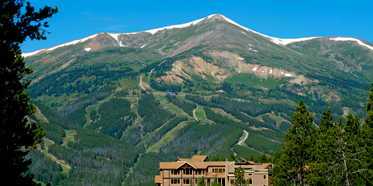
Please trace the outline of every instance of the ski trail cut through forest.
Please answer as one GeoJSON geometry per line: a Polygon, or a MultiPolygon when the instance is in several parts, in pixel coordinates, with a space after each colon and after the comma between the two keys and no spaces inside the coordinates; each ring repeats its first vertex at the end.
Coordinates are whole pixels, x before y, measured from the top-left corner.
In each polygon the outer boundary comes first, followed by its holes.
{"type": "MultiPolygon", "coordinates": [[[[258,152],[262,154],[263,154],[265,153],[261,151],[248,146],[245,142],[243,146],[249,147],[248,148],[258,152]]],[[[244,141],[246,141],[247,138],[249,134],[246,130],[245,132],[247,133],[247,135],[244,141]]],[[[265,154],[269,157],[271,155],[265,154]]]]}
{"type": "Polygon", "coordinates": [[[242,146],[246,146],[246,144],[244,143],[248,137],[248,132],[245,130],[243,130],[245,136],[242,140],[237,143],[237,144],[242,146]],[[245,144],[242,144],[243,143],[245,144]]]}
{"type": "Polygon", "coordinates": [[[142,79],[143,75],[141,76],[140,77],[140,81],[139,85],[143,90],[147,90],[143,87],[142,83],[142,79]]]}
{"type": "Polygon", "coordinates": [[[142,157],[144,153],[140,153],[139,156],[140,157],[137,157],[134,164],[129,170],[126,175],[125,179],[124,180],[121,184],[121,185],[125,185],[127,180],[128,182],[129,180],[127,179],[129,179],[131,174],[132,174],[134,169],[135,169],[137,164],[140,160],[142,157]]]}
{"type": "Polygon", "coordinates": [[[195,113],[198,108],[198,104],[197,107],[197,108],[193,110],[193,115],[196,120],[199,121],[197,118],[195,113]]]}

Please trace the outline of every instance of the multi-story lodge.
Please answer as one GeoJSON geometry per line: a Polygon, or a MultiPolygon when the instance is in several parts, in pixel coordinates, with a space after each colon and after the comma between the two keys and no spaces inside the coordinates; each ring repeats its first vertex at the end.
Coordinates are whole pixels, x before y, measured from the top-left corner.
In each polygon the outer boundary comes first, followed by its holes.
{"type": "Polygon", "coordinates": [[[159,169],[161,174],[155,176],[155,183],[161,186],[190,186],[193,180],[193,185],[197,185],[198,181],[203,176],[205,179],[206,186],[210,186],[216,177],[219,183],[223,186],[229,186],[233,185],[234,173],[239,166],[243,167],[245,172],[244,175],[245,179],[251,178],[252,180],[250,186],[271,186],[271,176],[270,171],[272,168],[272,163],[256,163],[252,161],[246,161],[245,159],[241,158],[235,161],[206,161],[208,156],[204,155],[196,155],[191,158],[179,158],[172,162],[160,162],[159,169]]]}

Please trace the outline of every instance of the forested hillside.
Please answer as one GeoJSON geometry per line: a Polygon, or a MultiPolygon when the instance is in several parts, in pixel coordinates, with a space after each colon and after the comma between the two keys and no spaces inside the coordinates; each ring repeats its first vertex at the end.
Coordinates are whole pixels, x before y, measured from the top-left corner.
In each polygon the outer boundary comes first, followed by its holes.
{"type": "MultiPolygon", "coordinates": [[[[336,122],[341,115],[343,119],[349,114],[355,114],[364,119],[367,113],[365,107],[368,100],[369,82],[373,81],[372,75],[364,68],[372,69],[373,63],[373,51],[356,43],[336,41],[325,38],[298,41],[288,44],[278,44],[269,38],[233,24],[221,15],[216,15],[188,27],[182,28],[164,29],[154,33],[142,32],[135,34],[120,34],[116,40],[118,45],[100,47],[86,51],[87,46],[100,46],[97,39],[89,39],[75,44],[57,48],[51,51],[44,51],[26,58],[27,65],[33,68],[35,73],[28,77],[32,82],[29,88],[31,100],[38,108],[36,113],[29,117],[31,121],[40,122],[47,132],[43,143],[28,156],[33,160],[30,170],[36,180],[54,185],[154,185],[154,175],[158,173],[158,161],[171,161],[179,157],[189,157],[195,154],[203,154],[210,155],[210,159],[215,160],[239,156],[260,162],[269,162],[280,157],[285,133],[292,125],[295,109],[301,98],[314,117],[314,125],[318,126],[321,122],[323,111],[330,108],[336,122]],[[320,46],[329,46],[328,50],[319,51],[320,46]],[[247,135],[247,139],[240,142],[247,135]],[[344,68],[349,65],[354,67],[344,68]]],[[[114,39],[109,33],[100,33],[97,37],[114,39]]]]}

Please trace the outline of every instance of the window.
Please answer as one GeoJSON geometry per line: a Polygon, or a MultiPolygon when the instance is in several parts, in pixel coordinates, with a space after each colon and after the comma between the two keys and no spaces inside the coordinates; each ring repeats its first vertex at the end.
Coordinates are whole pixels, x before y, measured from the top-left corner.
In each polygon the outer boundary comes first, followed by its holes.
{"type": "Polygon", "coordinates": [[[196,170],[196,175],[202,175],[202,170],[196,170]]]}
{"type": "Polygon", "coordinates": [[[171,170],[171,174],[174,175],[179,175],[180,173],[180,171],[178,170],[171,170]]]}
{"type": "Polygon", "coordinates": [[[225,169],[223,168],[216,168],[211,170],[213,171],[211,172],[216,173],[225,173],[225,169]]]}
{"type": "Polygon", "coordinates": [[[263,175],[263,179],[266,179],[266,175],[263,175]]]}
{"type": "Polygon", "coordinates": [[[192,174],[192,170],[190,169],[185,169],[183,173],[183,174],[187,175],[191,175],[192,174]]]}
{"type": "Polygon", "coordinates": [[[171,184],[180,184],[180,179],[171,179],[171,184]]]}
{"type": "Polygon", "coordinates": [[[188,179],[184,179],[183,182],[185,184],[190,184],[190,180],[188,179]]]}

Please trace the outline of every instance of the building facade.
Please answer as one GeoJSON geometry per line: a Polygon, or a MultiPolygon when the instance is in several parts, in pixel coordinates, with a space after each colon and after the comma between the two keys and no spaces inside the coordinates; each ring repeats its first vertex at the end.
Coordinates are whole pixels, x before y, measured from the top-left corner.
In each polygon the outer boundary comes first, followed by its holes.
{"type": "Polygon", "coordinates": [[[155,183],[161,186],[188,186],[192,183],[197,186],[198,180],[202,177],[204,177],[206,185],[209,186],[214,181],[215,177],[219,183],[223,186],[231,186],[233,182],[234,178],[234,173],[239,166],[243,167],[245,172],[244,175],[245,179],[251,178],[252,182],[248,184],[251,186],[271,186],[271,176],[270,171],[273,165],[270,163],[256,163],[251,161],[247,161],[241,158],[235,161],[206,161],[208,156],[198,156],[196,155],[189,159],[187,158],[179,158],[172,162],[160,162],[159,169],[161,174],[155,176],[155,183]]]}

